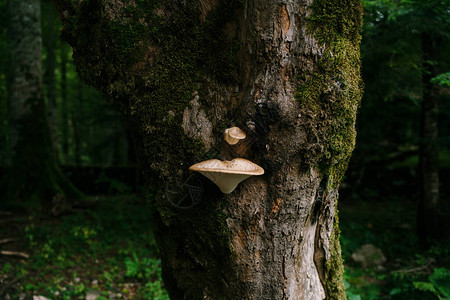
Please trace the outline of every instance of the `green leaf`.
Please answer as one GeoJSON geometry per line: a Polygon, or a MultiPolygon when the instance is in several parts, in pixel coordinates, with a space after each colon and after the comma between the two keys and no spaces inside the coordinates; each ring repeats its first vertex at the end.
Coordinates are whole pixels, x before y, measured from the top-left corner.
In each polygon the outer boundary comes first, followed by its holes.
{"type": "Polygon", "coordinates": [[[349,289],[350,285],[346,279],[344,279],[344,285],[346,289],[349,289]]]}
{"type": "Polygon", "coordinates": [[[445,268],[435,268],[433,274],[429,276],[429,279],[435,288],[436,287],[439,292],[445,296],[445,297],[450,298],[450,270],[445,268]]]}
{"type": "Polygon", "coordinates": [[[348,300],[361,300],[361,296],[359,294],[347,293],[347,296],[348,300]]]}
{"type": "Polygon", "coordinates": [[[446,72],[448,73],[442,73],[431,79],[431,82],[439,85],[446,86],[450,86],[450,72],[446,72]]]}
{"type": "Polygon", "coordinates": [[[8,261],[4,266],[2,270],[2,273],[7,274],[5,273],[9,273],[12,269],[12,266],[8,261]]]}
{"type": "Polygon", "coordinates": [[[415,288],[421,291],[428,291],[434,293],[432,294],[436,294],[437,292],[437,291],[433,285],[432,283],[428,282],[413,282],[415,288]]]}
{"type": "Polygon", "coordinates": [[[394,295],[398,294],[402,292],[402,289],[400,288],[394,288],[390,291],[389,295],[393,296],[394,295]]]}

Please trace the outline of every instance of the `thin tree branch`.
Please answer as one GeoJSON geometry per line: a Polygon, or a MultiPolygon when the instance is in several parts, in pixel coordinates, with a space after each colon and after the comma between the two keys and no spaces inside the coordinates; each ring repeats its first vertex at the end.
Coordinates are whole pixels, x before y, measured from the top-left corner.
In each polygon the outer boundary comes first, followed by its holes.
{"type": "Polygon", "coordinates": [[[25,253],[21,252],[12,251],[2,250],[1,252],[0,250],[0,254],[5,255],[13,256],[17,256],[28,259],[29,257],[29,255],[25,253]]]}
{"type": "Polygon", "coordinates": [[[434,261],[435,260],[430,260],[428,263],[422,266],[420,266],[408,269],[402,269],[394,271],[392,272],[395,273],[402,273],[404,274],[409,273],[413,273],[425,270],[429,268],[434,261]]]}
{"type": "Polygon", "coordinates": [[[16,238],[4,238],[6,239],[1,239],[0,242],[0,244],[4,244],[8,243],[19,240],[16,238]]]}

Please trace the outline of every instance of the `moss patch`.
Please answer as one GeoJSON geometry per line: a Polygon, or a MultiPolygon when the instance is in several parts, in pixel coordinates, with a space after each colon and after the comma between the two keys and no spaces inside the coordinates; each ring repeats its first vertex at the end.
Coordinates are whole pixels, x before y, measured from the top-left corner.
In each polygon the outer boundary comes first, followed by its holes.
{"type": "Polygon", "coordinates": [[[310,166],[319,165],[323,174],[331,178],[330,189],[338,186],[346,169],[350,156],[355,144],[356,133],[355,128],[356,113],[362,96],[363,86],[360,75],[360,56],[359,52],[360,32],[362,17],[362,7],[360,1],[350,0],[332,1],[316,0],[311,7],[312,15],[307,21],[307,29],[324,49],[312,72],[306,74],[301,78],[296,99],[302,104],[305,111],[312,119],[309,129],[310,143],[313,147],[305,155],[305,161],[310,166]]]}
{"type": "MultiPolygon", "coordinates": [[[[360,0],[317,0],[310,6],[311,14],[307,21],[307,30],[323,48],[323,53],[318,59],[313,70],[299,79],[300,83],[296,97],[311,120],[308,127],[309,133],[309,144],[313,147],[304,154],[305,162],[310,166],[318,165],[323,176],[328,179],[327,190],[333,190],[338,188],[346,169],[355,144],[356,135],[355,126],[357,111],[362,97],[363,85],[360,74],[360,56],[359,45],[361,37],[360,33],[362,22],[362,4],[360,0]]],[[[343,283],[343,265],[339,240],[340,233],[336,211],[336,218],[332,235],[330,241],[330,250],[331,256],[326,262],[326,288],[329,299],[346,299],[345,290],[343,283]]]]}
{"type": "Polygon", "coordinates": [[[336,217],[332,234],[330,240],[330,258],[326,262],[326,268],[327,272],[326,279],[326,284],[327,294],[333,299],[339,300],[341,299],[345,300],[346,298],[345,288],[343,279],[344,269],[340,243],[339,241],[340,237],[340,231],[338,223],[338,214],[336,209],[336,217]]]}

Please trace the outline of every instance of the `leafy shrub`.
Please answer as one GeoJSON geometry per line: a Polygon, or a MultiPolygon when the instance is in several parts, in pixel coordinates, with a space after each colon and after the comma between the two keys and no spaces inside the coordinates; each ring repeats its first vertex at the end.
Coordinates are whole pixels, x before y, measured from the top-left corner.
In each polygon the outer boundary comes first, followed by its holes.
{"type": "Polygon", "coordinates": [[[430,282],[413,282],[415,288],[421,291],[425,291],[430,292],[437,296],[440,299],[450,299],[450,270],[445,268],[435,268],[433,273],[428,278],[430,282]]]}

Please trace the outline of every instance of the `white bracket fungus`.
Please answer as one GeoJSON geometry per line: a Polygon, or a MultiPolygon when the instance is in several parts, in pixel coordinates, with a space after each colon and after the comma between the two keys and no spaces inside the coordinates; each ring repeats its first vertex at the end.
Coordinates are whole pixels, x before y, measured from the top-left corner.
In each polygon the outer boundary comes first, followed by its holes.
{"type": "Polygon", "coordinates": [[[230,161],[223,161],[215,159],[208,160],[192,165],[188,170],[199,172],[217,185],[223,193],[228,194],[232,192],[237,186],[241,182],[251,176],[264,174],[264,169],[258,165],[248,160],[241,158],[236,158],[230,161]]]}

